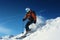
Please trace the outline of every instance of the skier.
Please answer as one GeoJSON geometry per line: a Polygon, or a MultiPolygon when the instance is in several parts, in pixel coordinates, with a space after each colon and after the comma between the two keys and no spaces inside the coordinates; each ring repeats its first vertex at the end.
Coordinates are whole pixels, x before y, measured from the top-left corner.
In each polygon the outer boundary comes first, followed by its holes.
{"type": "Polygon", "coordinates": [[[25,9],[27,13],[23,19],[24,22],[27,18],[28,20],[28,21],[26,25],[25,24],[26,33],[27,33],[32,30],[30,28],[29,30],[29,25],[33,24],[31,23],[36,23],[36,16],[35,12],[30,9],[31,8],[27,8],[25,9]]]}

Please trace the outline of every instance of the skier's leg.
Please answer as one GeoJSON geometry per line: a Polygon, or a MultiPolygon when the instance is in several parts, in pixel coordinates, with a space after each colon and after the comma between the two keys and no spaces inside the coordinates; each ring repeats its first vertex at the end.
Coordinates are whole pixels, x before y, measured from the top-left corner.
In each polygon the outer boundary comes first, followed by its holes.
{"type": "Polygon", "coordinates": [[[27,22],[27,24],[25,26],[26,31],[30,30],[29,29],[29,27],[28,27],[30,24],[30,22],[27,22]]]}
{"type": "Polygon", "coordinates": [[[28,21],[25,28],[27,32],[28,31],[30,30],[29,27],[29,25],[33,22],[29,21],[28,21]]]}

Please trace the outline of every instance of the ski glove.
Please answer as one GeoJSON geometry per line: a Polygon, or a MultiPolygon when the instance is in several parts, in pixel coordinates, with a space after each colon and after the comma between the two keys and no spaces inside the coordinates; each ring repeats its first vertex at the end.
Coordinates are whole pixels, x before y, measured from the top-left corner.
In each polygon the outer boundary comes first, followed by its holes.
{"type": "Polygon", "coordinates": [[[26,19],[23,19],[24,22],[26,19]]]}
{"type": "Polygon", "coordinates": [[[33,22],[36,23],[36,20],[33,22]]]}

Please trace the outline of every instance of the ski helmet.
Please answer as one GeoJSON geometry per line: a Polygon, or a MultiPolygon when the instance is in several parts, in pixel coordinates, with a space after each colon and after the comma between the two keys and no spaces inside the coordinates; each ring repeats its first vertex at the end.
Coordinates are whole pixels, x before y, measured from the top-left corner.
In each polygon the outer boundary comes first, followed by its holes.
{"type": "Polygon", "coordinates": [[[28,12],[30,11],[30,8],[27,8],[25,9],[27,13],[28,12]]]}

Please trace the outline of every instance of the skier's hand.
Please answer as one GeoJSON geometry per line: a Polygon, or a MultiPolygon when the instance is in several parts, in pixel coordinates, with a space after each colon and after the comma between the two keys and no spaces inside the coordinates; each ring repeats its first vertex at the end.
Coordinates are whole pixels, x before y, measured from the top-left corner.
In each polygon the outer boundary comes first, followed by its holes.
{"type": "Polygon", "coordinates": [[[25,19],[22,20],[25,21],[25,19]]]}
{"type": "Polygon", "coordinates": [[[33,22],[36,23],[36,20],[33,22]]]}

